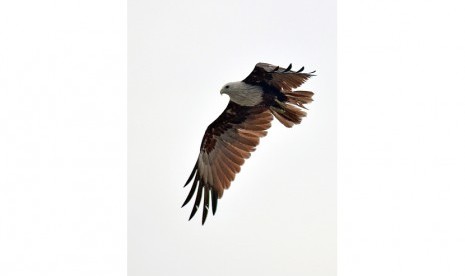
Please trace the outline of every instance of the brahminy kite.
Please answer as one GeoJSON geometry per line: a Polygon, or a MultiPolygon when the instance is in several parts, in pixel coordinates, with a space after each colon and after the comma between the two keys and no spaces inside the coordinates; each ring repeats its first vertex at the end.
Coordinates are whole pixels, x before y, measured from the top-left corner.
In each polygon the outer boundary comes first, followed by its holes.
{"type": "Polygon", "coordinates": [[[218,118],[208,126],[202,139],[199,156],[193,169],[184,187],[194,180],[191,189],[182,207],[186,205],[197,191],[194,205],[189,220],[195,215],[201,203],[203,193],[203,209],[202,224],[204,224],[208,214],[211,199],[213,216],[216,211],[218,199],[222,197],[224,190],[229,188],[244,161],[249,157],[259,143],[259,139],[267,134],[267,129],[271,127],[271,122],[275,116],[284,126],[289,128],[301,122],[302,118],[306,116],[304,104],[312,102],[313,91],[292,91],[314,75],[315,71],[308,73],[303,73],[304,67],[297,71],[291,71],[292,64],[285,68],[265,63],[258,63],[250,74],[242,81],[228,83],[222,87],[220,94],[229,94],[230,100],[226,108],[218,118]]]}

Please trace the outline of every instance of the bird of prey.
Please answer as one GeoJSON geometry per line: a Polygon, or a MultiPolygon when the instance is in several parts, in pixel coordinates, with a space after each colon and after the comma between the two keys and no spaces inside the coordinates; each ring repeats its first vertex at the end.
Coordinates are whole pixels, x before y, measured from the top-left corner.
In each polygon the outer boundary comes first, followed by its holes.
{"type": "Polygon", "coordinates": [[[285,126],[289,128],[301,122],[302,118],[306,116],[304,104],[309,104],[312,100],[313,92],[307,91],[292,91],[300,86],[308,79],[313,76],[314,71],[309,73],[303,73],[304,67],[297,71],[292,71],[292,64],[285,68],[265,63],[258,63],[250,74],[242,81],[228,83],[223,86],[219,94],[229,94],[230,100],[226,108],[218,118],[208,126],[202,139],[199,156],[191,173],[184,187],[193,181],[190,191],[182,207],[186,205],[196,193],[195,202],[189,220],[194,216],[200,205],[203,194],[203,205],[202,226],[208,215],[211,198],[213,216],[216,211],[218,199],[222,197],[224,190],[229,188],[245,159],[249,158],[251,153],[259,143],[259,139],[267,134],[267,129],[271,127],[271,122],[274,117],[285,126]]]}

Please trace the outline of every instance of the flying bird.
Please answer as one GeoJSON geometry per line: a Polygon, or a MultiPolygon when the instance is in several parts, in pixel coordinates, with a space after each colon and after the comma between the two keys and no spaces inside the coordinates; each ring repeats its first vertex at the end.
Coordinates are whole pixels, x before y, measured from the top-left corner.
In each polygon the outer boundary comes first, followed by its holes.
{"type": "Polygon", "coordinates": [[[274,117],[285,126],[289,128],[296,124],[300,124],[302,119],[306,114],[304,105],[312,101],[313,92],[307,91],[292,91],[314,75],[315,71],[308,73],[303,73],[304,67],[297,71],[292,71],[292,64],[285,68],[265,63],[258,63],[250,74],[242,81],[228,83],[223,86],[219,94],[229,94],[230,100],[226,108],[219,117],[208,126],[202,139],[199,156],[191,173],[184,187],[192,181],[192,186],[188,195],[182,206],[183,208],[195,195],[195,202],[189,220],[195,215],[201,203],[203,194],[203,206],[202,225],[204,224],[208,214],[211,200],[213,216],[216,211],[218,199],[222,197],[224,190],[229,188],[244,162],[251,154],[259,143],[259,139],[267,134],[267,129],[271,127],[271,122],[274,117]]]}

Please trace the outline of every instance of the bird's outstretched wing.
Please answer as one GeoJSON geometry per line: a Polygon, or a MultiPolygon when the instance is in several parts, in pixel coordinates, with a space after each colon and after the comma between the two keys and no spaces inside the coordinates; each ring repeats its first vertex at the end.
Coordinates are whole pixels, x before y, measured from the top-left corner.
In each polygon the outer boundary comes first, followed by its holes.
{"type": "Polygon", "coordinates": [[[312,76],[315,71],[308,73],[302,73],[305,67],[303,67],[297,71],[291,71],[292,65],[291,63],[287,68],[281,68],[281,67],[265,63],[257,63],[253,70],[243,81],[245,83],[258,85],[263,83],[273,87],[282,92],[289,92],[293,89],[298,87],[302,85],[306,80],[312,76]]]}
{"type": "Polygon", "coordinates": [[[240,171],[240,167],[259,143],[259,139],[267,134],[267,129],[270,128],[273,117],[268,108],[264,106],[253,106],[251,107],[241,106],[231,101],[221,115],[207,128],[202,141],[199,155],[197,161],[191,174],[185,185],[186,186],[193,180],[191,189],[183,205],[184,206],[189,202],[196,192],[195,202],[189,220],[194,216],[201,203],[202,193],[203,195],[203,208],[202,225],[205,221],[208,213],[211,198],[212,205],[212,213],[215,214],[217,205],[217,200],[222,197],[224,190],[228,188],[234,179],[236,174],[240,171]]]}

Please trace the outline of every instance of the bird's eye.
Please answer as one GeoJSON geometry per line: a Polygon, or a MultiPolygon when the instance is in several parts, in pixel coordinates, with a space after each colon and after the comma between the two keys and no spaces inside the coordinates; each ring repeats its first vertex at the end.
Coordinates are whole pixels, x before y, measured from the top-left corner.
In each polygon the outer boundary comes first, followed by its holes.
{"type": "Polygon", "coordinates": [[[229,85],[226,85],[225,88],[228,89],[229,87],[229,85]]]}

